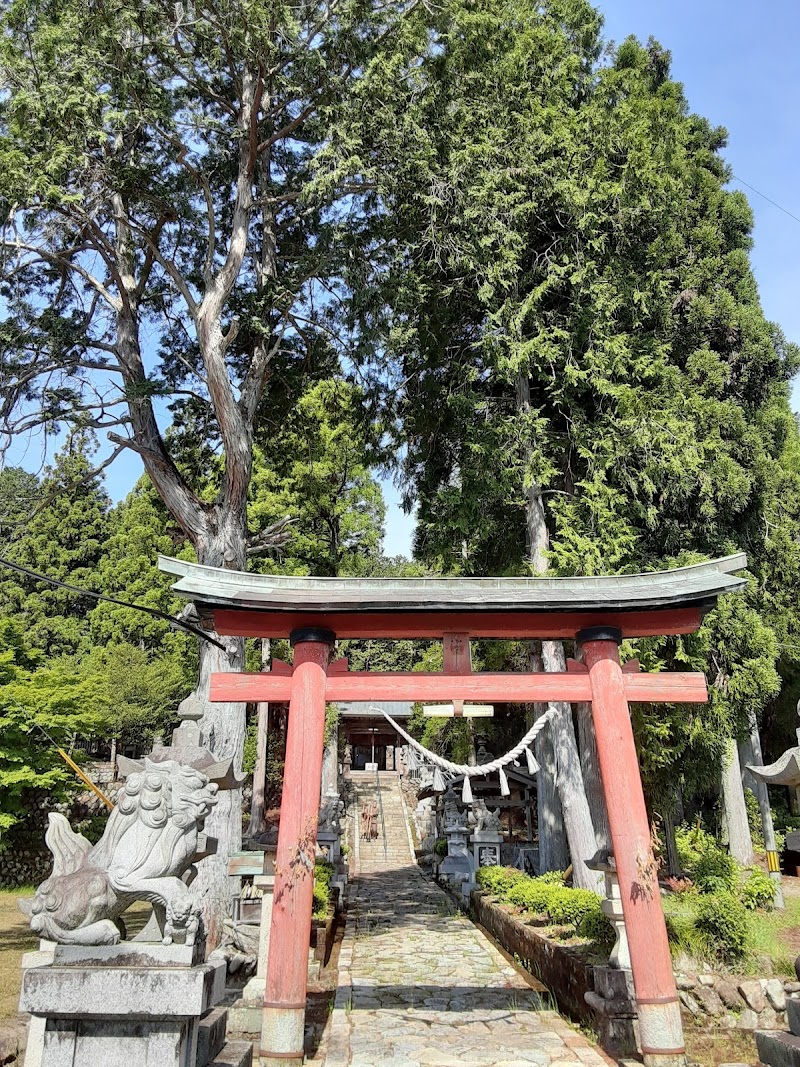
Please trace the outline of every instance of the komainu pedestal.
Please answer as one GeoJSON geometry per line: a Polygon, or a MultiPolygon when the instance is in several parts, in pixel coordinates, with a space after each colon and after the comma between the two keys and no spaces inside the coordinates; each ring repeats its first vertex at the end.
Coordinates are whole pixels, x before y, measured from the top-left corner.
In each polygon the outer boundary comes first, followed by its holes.
{"type": "MultiPolygon", "coordinates": [[[[193,864],[215,850],[215,842],[202,834],[203,821],[217,800],[218,782],[189,762],[154,757],[140,762],[128,761],[127,778],[99,842],[94,845],[71,829],[63,816],[51,814],[46,840],[54,859],[52,875],[38,888],[29,908],[31,928],[41,936],[40,950],[24,958],[20,1010],[32,1014],[25,1067],[201,1067],[213,1063],[225,1040],[225,1017],[213,1011],[225,993],[225,961],[206,961],[201,902],[189,886],[196,872],[193,864]],[[153,904],[151,920],[133,940],[127,940],[123,913],[138,900],[153,904]]],[[[229,767],[206,768],[225,779],[229,767]]],[[[240,1062],[249,1063],[249,1049],[240,1062]]]]}

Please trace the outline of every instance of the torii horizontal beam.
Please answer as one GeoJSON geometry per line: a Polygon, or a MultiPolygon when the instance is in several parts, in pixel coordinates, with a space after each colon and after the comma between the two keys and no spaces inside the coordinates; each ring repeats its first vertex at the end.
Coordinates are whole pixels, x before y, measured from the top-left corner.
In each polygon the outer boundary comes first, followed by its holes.
{"type": "MultiPolygon", "coordinates": [[[[350,701],[444,701],[461,700],[529,703],[558,701],[573,702],[588,702],[592,700],[592,688],[588,674],[569,671],[557,673],[497,673],[349,672],[339,672],[334,666],[326,674],[325,698],[327,702],[350,701]]],[[[665,673],[658,674],[624,674],[625,697],[629,702],[684,703],[705,703],[708,697],[705,675],[698,673],[665,673]]],[[[216,673],[211,675],[210,698],[211,702],[288,702],[292,694],[292,675],[282,673],[216,673]]]]}
{"type": "Polygon", "coordinates": [[[646,610],[581,612],[567,611],[409,611],[379,612],[367,610],[332,612],[255,610],[204,605],[200,615],[218,634],[249,637],[287,638],[293,630],[305,628],[326,628],[334,631],[338,639],[365,638],[398,639],[440,639],[448,633],[457,632],[472,638],[515,639],[573,639],[579,631],[600,624],[619,628],[625,638],[633,639],[647,636],[688,634],[696,631],[701,624],[703,612],[698,606],[646,610]]]}

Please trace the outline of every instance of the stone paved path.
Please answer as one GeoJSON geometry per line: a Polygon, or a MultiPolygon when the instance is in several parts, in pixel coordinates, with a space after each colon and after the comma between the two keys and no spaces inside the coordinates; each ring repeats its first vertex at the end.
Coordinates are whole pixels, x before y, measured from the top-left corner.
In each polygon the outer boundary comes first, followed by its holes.
{"type": "Polygon", "coordinates": [[[448,896],[409,862],[389,870],[363,871],[352,884],[347,924],[339,962],[339,983],[324,1062],[325,1067],[451,1067],[531,1067],[604,1067],[613,1062],[568,1025],[542,998],[469,919],[455,911],[448,896]]]}

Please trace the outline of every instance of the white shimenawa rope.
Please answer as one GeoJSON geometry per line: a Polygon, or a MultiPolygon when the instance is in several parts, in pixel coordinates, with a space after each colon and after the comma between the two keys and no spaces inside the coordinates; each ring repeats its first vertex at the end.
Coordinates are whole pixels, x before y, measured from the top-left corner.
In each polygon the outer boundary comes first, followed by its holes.
{"type": "MultiPolygon", "coordinates": [[[[467,778],[484,776],[498,771],[502,773],[503,768],[517,759],[524,751],[529,750],[529,746],[558,710],[558,706],[553,706],[536,721],[528,732],[517,745],[503,756],[486,764],[476,766],[460,765],[450,761],[424,747],[410,735],[384,710],[376,706],[371,706],[370,710],[381,713],[397,732],[401,736],[428,761],[442,769],[456,775],[463,775],[467,778]]],[[[528,757],[530,767],[532,754],[528,757]]]]}

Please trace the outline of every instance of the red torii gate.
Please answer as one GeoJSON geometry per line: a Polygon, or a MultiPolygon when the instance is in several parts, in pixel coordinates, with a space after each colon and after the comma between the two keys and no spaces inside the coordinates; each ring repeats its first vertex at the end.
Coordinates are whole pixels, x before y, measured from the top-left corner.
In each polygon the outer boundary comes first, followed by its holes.
{"type": "Polygon", "coordinates": [[[719,596],[745,584],[732,573],[746,567],[745,555],[741,554],[671,571],[613,577],[491,579],[328,579],[254,575],[161,558],[161,568],[180,577],[173,590],[195,601],[204,623],[223,635],[290,638],[294,651],[293,666],[274,661],[272,673],[211,675],[211,701],[290,702],[260,1057],[262,1065],[302,1060],[307,970],[326,702],[402,700],[425,701],[590,702],[628,940],[645,1064],[663,1067],[685,1061],[682,1026],[628,706],[630,702],[705,702],[708,696],[703,674],[639,674],[635,662],[620,666],[618,647],[623,638],[692,633],[719,596]],[[469,638],[572,639],[581,647],[582,663],[569,659],[565,673],[470,673],[467,654],[469,638]],[[346,659],[330,660],[336,638],[442,638],[446,657],[442,673],[349,672],[346,659]]]}

